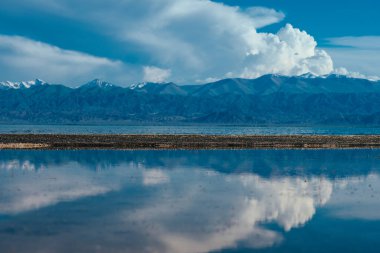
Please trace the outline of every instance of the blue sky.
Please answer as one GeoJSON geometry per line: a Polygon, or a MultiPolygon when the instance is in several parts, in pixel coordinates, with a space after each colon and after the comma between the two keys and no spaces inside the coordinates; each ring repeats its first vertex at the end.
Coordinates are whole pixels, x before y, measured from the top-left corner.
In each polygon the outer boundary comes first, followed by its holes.
{"type": "Polygon", "coordinates": [[[380,9],[380,1],[372,0],[346,0],[344,1],[338,0],[253,0],[220,0],[216,1],[234,5],[238,5],[245,8],[254,5],[263,6],[283,11],[286,16],[285,22],[291,23],[295,26],[305,30],[312,35],[321,43],[323,39],[332,37],[355,36],[380,35],[380,17],[379,13],[380,9]]]}
{"type": "Polygon", "coordinates": [[[97,0],[76,1],[72,0],[0,0],[0,79],[13,81],[38,78],[74,86],[94,78],[101,78],[123,85],[141,81],[174,81],[180,83],[200,83],[230,77],[242,77],[251,78],[270,73],[297,75],[308,72],[320,75],[334,72],[363,77],[380,76],[380,15],[380,2],[371,0],[353,1],[322,0],[318,1],[290,0],[220,0],[211,2],[207,0],[143,0],[139,1],[97,0]]]}

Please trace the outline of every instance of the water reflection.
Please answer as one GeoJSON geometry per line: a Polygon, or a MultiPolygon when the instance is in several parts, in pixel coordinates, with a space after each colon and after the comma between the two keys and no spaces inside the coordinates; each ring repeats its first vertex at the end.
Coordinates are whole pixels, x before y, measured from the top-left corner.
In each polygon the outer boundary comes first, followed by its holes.
{"type": "Polygon", "coordinates": [[[206,252],[228,249],[237,251],[241,249],[262,250],[275,248],[280,252],[289,250],[286,245],[293,242],[287,236],[299,230],[308,230],[308,224],[315,219],[318,212],[325,217],[324,222],[329,219],[351,220],[356,219],[375,221],[380,220],[379,189],[380,151],[373,150],[297,151],[266,151],[0,151],[0,248],[8,252],[206,252]]]}

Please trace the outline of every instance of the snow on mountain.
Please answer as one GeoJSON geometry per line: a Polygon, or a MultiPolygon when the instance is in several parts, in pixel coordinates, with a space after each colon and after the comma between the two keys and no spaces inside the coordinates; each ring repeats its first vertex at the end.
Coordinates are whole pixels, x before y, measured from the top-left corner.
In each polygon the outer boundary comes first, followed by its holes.
{"type": "Polygon", "coordinates": [[[59,85],[49,85],[37,92],[33,92],[33,85],[44,84],[44,81],[22,82],[18,83],[4,82],[0,91],[0,118],[8,122],[68,123],[83,122],[177,122],[243,124],[341,124],[380,125],[380,82],[372,82],[366,79],[361,79],[336,75],[331,75],[324,77],[305,77],[273,75],[267,75],[254,79],[246,79],[232,78],[202,85],[190,85],[182,86],[171,83],[144,83],[124,88],[96,79],[76,89],[72,89],[59,85]]]}
{"type": "Polygon", "coordinates": [[[0,88],[1,90],[16,89],[27,89],[33,86],[40,85],[44,85],[48,84],[44,81],[39,79],[37,79],[33,81],[28,81],[14,82],[8,81],[0,82],[0,88]]]}
{"type": "Polygon", "coordinates": [[[142,82],[144,83],[138,83],[130,85],[129,87],[131,90],[140,89],[145,88],[143,87],[147,85],[147,82],[142,82]]]}
{"type": "Polygon", "coordinates": [[[169,95],[187,95],[188,92],[184,89],[183,90],[183,86],[179,86],[175,84],[170,82],[168,83],[157,83],[146,82],[142,83],[134,84],[130,86],[128,88],[137,92],[154,94],[169,95]]]}
{"type": "Polygon", "coordinates": [[[312,73],[308,72],[309,73],[306,73],[302,75],[298,76],[298,77],[307,79],[309,78],[312,79],[321,77],[319,76],[318,76],[312,73]]]}
{"type": "Polygon", "coordinates": [[[99,79],[95,79],[81,86],[81,88],[94,88],[92,87],[105,88],[113,87],[117,86],[113,84],[99,79]]]}

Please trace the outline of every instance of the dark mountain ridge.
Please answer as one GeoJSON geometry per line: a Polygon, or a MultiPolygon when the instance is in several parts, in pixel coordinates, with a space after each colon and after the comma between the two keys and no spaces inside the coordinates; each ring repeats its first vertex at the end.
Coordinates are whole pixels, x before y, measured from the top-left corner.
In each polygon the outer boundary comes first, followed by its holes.
{"type": "Polygon", "coordinates": [[[14,85],[9,82],[0,83],[0,122],[8,123],[68,123],[72,124],[89,123],[207,123],[240,124],[275,124],[284,125],[295,124],[299,125],[322,124],[343,124],[380,125],[380,83],[363,79],[358,79],[335,75],[323,77],[312,77],[306,76],[290,77],[274,75],[267,75],[256,79],[226,79],[202,85],[194,85],[182,86],[171,83],[143,83],[124,88],[113,84],[96,79],[77,88],[71,88],[61,85],[47,84],[41,81],[29,82],[24,85],[14,85]],[[1,88],[2,83],[7,84],[7,88],[1,88]]]}

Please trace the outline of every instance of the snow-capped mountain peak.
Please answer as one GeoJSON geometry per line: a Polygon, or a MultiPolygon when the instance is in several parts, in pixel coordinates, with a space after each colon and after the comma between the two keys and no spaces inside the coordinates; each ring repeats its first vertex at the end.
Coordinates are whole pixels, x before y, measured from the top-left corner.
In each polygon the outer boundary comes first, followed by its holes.
{"type": "Polygon", "coordinates": [[[108,82],[104,81],[100,79],[95,79],[83,85],[82,87],[97,87],[104,88],[112,87],[116,86],[108,82]]]}
{"type": "Polygon", "coordinates": [[[308,73],[303,74],[298,77],[303,78],[305,78],[312,79],[320,77],[310,72],[306,72],[308,73]]]}
{"type": "Polygon", "coordinates": [[[141,82],[143,83],[138,83],[130,85],[129,88],[133,90],[136,89],[141,89],[148,84],[146,83],[148,82],[141,82]]]}
{"type": "Polygon", "coordinates": [[[27,89],[33,86],[44,85],[48,84],[44,81],[40,79],[37,79],[33,81],[28,81],[14,82],[8,81],[0,82],[0,89],[4,90],[11,89],[27,89]]]}

